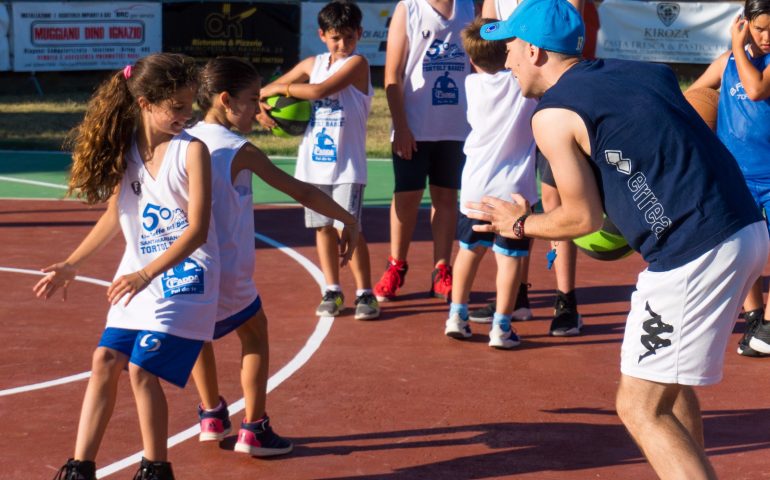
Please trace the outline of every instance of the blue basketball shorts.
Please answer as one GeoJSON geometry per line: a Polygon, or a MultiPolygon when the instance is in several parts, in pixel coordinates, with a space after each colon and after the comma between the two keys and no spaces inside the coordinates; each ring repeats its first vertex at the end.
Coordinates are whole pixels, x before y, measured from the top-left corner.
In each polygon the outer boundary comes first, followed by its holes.
{"type": "Polygon", "coordinates": [[[464,141],[422,141],[417,143],[417,151],[413,152],[412,160],[405,160],[395,153],[392,154],[395,183],[394,192],[402,192],[424,190],[427,180],[430,185],[456,190],[460,189],[462,172],[465,162],[465,155],[463,151],[464,141]]]}
{"type": "Polygon", "coordinates": [[[770,211],[770,178],[752,179],[747,178],[746,183],[752,196],[754,199],[757,206],[763,213],[768,230],[768,234],[770,235],[770,224],[768,221],[768,214],[770,211]]]}
{"type": "Polygon", "coordinates": [[[474,249],[480,246],[487,248],[491,247],[493,251],[502,255],[512,257],[524,257],[529,256],[530,239],[511,239],[493,233],[483,232],[477,232],[472,229],[473,225],[480,225],[486,223],[481,221],[469,218],[465,215],[459,212],[457,228],[457,237],[461,248],[468,250],[474,249]]]}
{"type": "Polygon", "coordinates": [[[251,304],[240,311],[223,320],[216,322],[215,327],[215,331],[213,337],[215,340],[223,337],[238,328],[245,323],[258,312],[261,310],[262,306],[261,297],[257,296],[255,300],[251,304]]]}
{"type": "Polygon", "coordinates": [[[112,349],[120,352],[128,356],[130,362],[159,377],[179,387],[184,387],[203,346],[203,341],[184,338],[165,333],[145,330],[133,330],[108,327],[104,331],[98,346],[112,349]]]}

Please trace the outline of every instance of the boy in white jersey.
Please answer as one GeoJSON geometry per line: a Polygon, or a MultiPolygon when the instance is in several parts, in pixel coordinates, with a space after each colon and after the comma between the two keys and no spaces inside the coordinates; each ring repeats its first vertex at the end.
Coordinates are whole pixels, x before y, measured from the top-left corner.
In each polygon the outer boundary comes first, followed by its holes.
{"type": "Polygon", "coordinates": [[[461,207],[457,230],[461,248],[455,260],[449,316],[445,328],[445,335],[458,339],[467,339],[472,335],[468,322],[468,299],[477,268],[488,248],[493,247],[498,268],[496,282],[496,303],[489,343],[490,347],[508,349],[519,345],[519,338],[511,327],[511,321],[523,268],[523,260],[528,256],[529,240],[507,239],[498,235],[473,231],[473,225],[483,223],[466,217],[468,210],[465,204],[469,201],[477,201],[493,192],[504,198],[517,191],[531,202],[536,202],[534,140],[529,120],[536,105],[536,100],[524,98],[516,80],[504,67],[506,52],[504,42],[484,41],[480,36],[480,28],[489,20],[478,18],[462,31],[463,46],[478,73],[467,75],[465,83],[468,106],[467,117],[472,129],[465,143],[466,162],[462,174],[461,207]]]}
{"type": "MultiPolygon", "coordinates": [[[[262,99],[279,94],[313,101],[313,114],[299,149],[295,178],[313,184],[333,198],[360,221],[367,174],[365,143],[366,125],[373,95],[367,59],[355,52],[363,31],[361,25],[362,12],[354,3],[342,0],[329,3],[318,14],[319,36],[328,48],[328,53],[306,58],[285,74],[263,88],[259,93],[262,99]]],[[[340,285],[337,247],[341,225],[328,217],[306,208],[305,217],[306,227],[316,229],[317,248],[326,285],[322,300],[315,314],[337,316],[343,308],[344,298],[340,285]]],[[[350,266],[356,282],[355,319],[366,320],[379,318],[380,308],[372,292],[368,246],[361,232],[350,266]]],[[[263,111],[256,119],[267,128],[272,128],[276,123],[264,112],[271,107],[263,103],[263,111]]]]}

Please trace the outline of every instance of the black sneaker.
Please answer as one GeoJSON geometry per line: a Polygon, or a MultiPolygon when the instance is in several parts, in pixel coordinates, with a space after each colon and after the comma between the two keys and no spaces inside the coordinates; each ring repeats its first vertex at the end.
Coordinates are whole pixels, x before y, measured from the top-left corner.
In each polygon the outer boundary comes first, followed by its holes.
{"type": "Polygon", "coordinates": [[[764,312],[762,308],[743,313],[743,316],[746,324],[744,333],[738,345],[737,353],[740,355],[750,357],[761,357],[766,355],[750,347],[749,343],[754,333],[762,322],[764,312]]]}
{"type": "Polygon", "coordinates": [[[174,480],[174,476],[170,462],[159,461],[153,462],[143,457],[142,458],[140,466],[135,475],[133,480],[174,480]]]}
{"type": "Polygon", "coordinates": [[[518,292],[512,316],[512,320],[517,321],[527,321],[533,318],[528,297],[528,288],[532,285],[527,283],[521,283],[518,292]]]}
{"type": "Polygon", "coordinates": [[[549,332],[551,336],[562,337],[576,336],[580,334],[580,330],[582,326],[582,319],[580,315],[577,311],[577,308],[574,290],[566,294],[557,290],[557,296],[554,307],[554,317],[551,323],[549,332]]]}
{"type": "Polygon", "coordinates": [[[749,347],[761,354],[770,354],[770,321],[764,321],[761,316],[751,334],[749,342],[749,347]]]}
{"type": "Polygon", "coordinates": [[[492,302],[478,309],[474,310],[469,313],[469,321],[476,323],[483,323],[485,324],[492,323],[494,314],[496,310],[496,302],[492,302]]]}
{"type": "Polygon", "coordinates": [[[63,465],[56,475],[53,480],[96,480],[95,470],[95,463],[92,461],[78,461],[70,458],[65,465],[63,465]]]}

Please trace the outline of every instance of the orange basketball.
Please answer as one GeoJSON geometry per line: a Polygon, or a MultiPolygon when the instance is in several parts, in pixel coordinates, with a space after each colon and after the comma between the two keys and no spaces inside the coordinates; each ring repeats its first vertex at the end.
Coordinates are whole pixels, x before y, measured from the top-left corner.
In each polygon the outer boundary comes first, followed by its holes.
{"type": "Polygon", "coordinates": [[[684,96],[712,131],[716,131],[719,91],[706,87],[700,88],[690,89],[685,92],[684,96]]]}

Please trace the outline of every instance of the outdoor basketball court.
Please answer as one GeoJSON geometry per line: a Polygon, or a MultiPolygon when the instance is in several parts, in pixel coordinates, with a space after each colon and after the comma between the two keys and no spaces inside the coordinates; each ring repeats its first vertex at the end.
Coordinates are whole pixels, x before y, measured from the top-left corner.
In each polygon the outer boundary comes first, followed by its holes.
{"type": "MultiPolygon", "coordinates": [[[[233,452],[234,434],[221,444],[197,442],[197,394],[192,383],[184,389],[166,385],[170,416],[169,456],[178,479],[260,478],[265,479],[652,479],[656,478],[614,414],[614,397],[619,375],[619,351],[630,294],[643,263],[637,255],[608,264],[579,255],[577,296],[585,324],[582,337],[559,339],[547,336],[552,311],[554,278],[545,268],[546,243],[536,241],[530,275],[534,321],[513,324],[524,341],[518,349],[500,352],[487,347],[487,325],[473,325],[474,336],[464,343],[443,336],[447,305],[427,296],[432,265],[427,210],[423,210],[409,257],[410,269],[399,301],[383,305],[382,319],[370,322],[354,321],[351,307],[337,319],[314,317],[322,281],[311,231],[304,228],[300,208],[279,204],[286,199],[271,193],[257,196],[260,205],[255,206],[257,262],[255,277],[270,323],[271,360],[268,409],[275,430],[295,443],[292,455],[261,460],[233,452]]],[[[68,155],[0,151],[0,312],[3,328],[0,356],[0,460],[3,480],[49,479],[71,455],[92,352],[103,329],[108,306],[105,292],[124,248],[120,237],[83,267],[80,280],[70,287],[68,302],[36,300],[31,290],[42,267],[65,258],[85,236],[104,209],[62,200],[68,155]]],[[[742,322],[731,340],[722,384],[698,390],[704,411],[707,449],[721,479],[770,479],[767,459],[770,439],[770,359],[749,359],[734,354],[742,322]]],[[[127,374],[121,381],[118,402],[97,460],[100,478],[131,479],[140,458],[141,439],[127,374]]],[[[388,162],[371,161],[364,227],[371,249],[374,280],[378,278],[388,252],[388,208],[392,178],[388,162]]],[[[239,378],[240,345],[235,334],[215,343],[222,392],[230,404],[235,429],[243,416],[239,378]]],[[[490,255],[484,261],[471,298],[478,307],[494,295],[494,262],[490,255]]],[[[343,283],[348,307],[354,298],[352,276],[343,270],[343,283]]],[[[291,170],[290,158],[276,162],[291,170]]]]}

